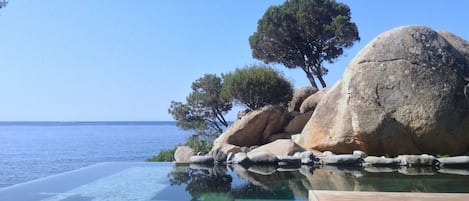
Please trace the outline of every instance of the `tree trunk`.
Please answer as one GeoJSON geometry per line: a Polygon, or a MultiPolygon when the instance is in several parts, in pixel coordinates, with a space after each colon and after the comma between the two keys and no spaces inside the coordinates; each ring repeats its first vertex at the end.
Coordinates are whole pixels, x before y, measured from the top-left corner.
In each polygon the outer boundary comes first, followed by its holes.
{"type": "Polygon", "coordinates": [[[317,85],[313,76],[311,72],[308,72],[304,67],[303,70],[305,73],[312,86],[313,87],[317,89],[318,89],[317,85]]]}
{"type": "Polygon", "coordinates": [[[319,80],[322,86],[322,88],[323,88],[327,87],[325,82],[323,78],[322,79],[322,75],[317,75],[317,77],[319,80]]]}

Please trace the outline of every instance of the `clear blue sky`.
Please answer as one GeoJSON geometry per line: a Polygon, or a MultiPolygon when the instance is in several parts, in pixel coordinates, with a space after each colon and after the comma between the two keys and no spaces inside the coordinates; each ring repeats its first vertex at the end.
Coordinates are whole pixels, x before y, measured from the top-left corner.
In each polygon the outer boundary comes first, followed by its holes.
{"type": "MultiPolygon", "coordinates": [[[[0,121],[33,121],[132,120],[173,120],[166,112],[171,100],[183,101],[190,90],[190,83],[206,73],[226,73],[244,65],[260,62],[252,59],[247,38],[256,30],[257,22],[269,6],[281,4],[281,0],[264,1],[242,0],[235,1],[207,0],[200,1],[154,0],[125,1],[121,0],[11,0],[0,12],[0,121]]],[[[469,1],[463,0],[381,0],[342,1],[350,6],[352,13],[352,20],[357,23],[362,41],[349,50],[335,64],[325,64],[331,72],[325,78],[328,85],[333,85],[341,76],[347,64],[361,48],[380,33],[398,26],[412,24],[447,30],[469,40],[469,1]]],[[[301,70],[291,70],[277,66],[297,87],[310,85],[301,70]]],[[[228,118],[234,119],[234,112],[228,118]]]]}

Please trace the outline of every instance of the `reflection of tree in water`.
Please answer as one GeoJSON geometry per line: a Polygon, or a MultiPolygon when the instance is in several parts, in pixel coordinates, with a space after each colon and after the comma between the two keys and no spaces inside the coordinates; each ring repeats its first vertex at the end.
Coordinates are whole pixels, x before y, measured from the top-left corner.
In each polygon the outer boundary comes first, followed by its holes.
{"type": "Polygon", "coordinates": [[[279,183],[277,182],[273,182],[275,188],[267,189],[248,182],[240,186],[232,187],[233,179],[231,175],[227,174],[227,170],[225,166],[203,167],[176,166],[168,176],[171,185],[185,186],[185,190],[192,196],[192,200],[234,200],[235,198],[244,199],[293,199],[295,197],[288,185],[288,180],[279,183]]]}
{"type": "Polygon", "coordinates": [[[203,169],[194,169],[187,166],[183,167],[175,167],[172,172],[170,172],[168,176],[171,185],[186,185],[186,191],[192,196],[192,200],[199,200],[201,196],[203,196],[206,194],[222,193],[226,194],[230,192],[231,188],[231,184],[233,179],[230,175],[226,174],[226,168],[218,166],[211,168],[208,167],[203,169]]]}

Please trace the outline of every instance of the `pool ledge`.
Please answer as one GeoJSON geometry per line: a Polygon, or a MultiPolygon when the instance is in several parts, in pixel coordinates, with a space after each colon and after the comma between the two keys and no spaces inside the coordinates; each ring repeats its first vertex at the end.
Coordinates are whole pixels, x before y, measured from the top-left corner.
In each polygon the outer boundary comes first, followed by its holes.
{"type": "Polygon", "coordinates": [[[459,193],[423,193],[401,192],[370,192],[348,191],[335,191],[313,190],[309,190],[309,201],[392,201],[401,200],[424,201],[439,201],[443,200],[460,201],[465,201],[469,200],[469,194],[459,193]]]}

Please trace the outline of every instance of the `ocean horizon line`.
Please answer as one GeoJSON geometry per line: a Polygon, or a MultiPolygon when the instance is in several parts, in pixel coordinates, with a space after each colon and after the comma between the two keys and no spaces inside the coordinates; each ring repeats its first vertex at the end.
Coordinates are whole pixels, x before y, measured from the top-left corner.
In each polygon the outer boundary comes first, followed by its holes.
{"type": "Polygon", "coordinates": [[[175,121],[120,121],[122,120],[116,121],[111,121],[105,120],[107,121],[101,120],[103,121],[0,121],[0,126],[19,125],[40,125],[38,126],[45,125],[65,125],[63,126],[70,125],[155,125],[170,124],[174,124],[177,122],[175,121]]]}

